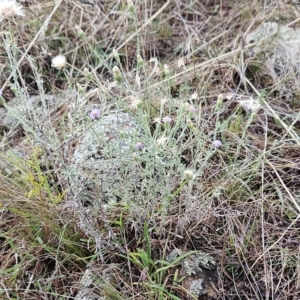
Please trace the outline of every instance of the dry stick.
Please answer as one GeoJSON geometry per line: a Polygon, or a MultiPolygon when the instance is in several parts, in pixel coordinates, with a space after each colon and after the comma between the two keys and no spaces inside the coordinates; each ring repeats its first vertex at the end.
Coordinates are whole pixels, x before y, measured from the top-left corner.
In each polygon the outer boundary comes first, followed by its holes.
{"type": "MultiPolygon", "coordinates": [[[[49,22],[53,15],[61,4],[62,0],[57,0],[57,2],[55,6],[50,14],[44,22],[42,26],[33,39],[24,53],[18,62],[17,61],[16,70],[20,65],[21,63],[27,55],[29,51],[32,47],[40,35],[45,29],[49,23],[49,22]]],[[[13,75],[13,73],[11,73],[3,85],[1,89],[2,92],[11,79],[13,75]]]]}
{"type": "MultiPolygon", "coordinates": [[[[169,4],[170,4],[171,0],[168,0],[150,19],[146,22],[133,34],[128,38],[118,47],[117,47],[116,51],[118,51],[123,47],[130,41],[135,37],[147,26],[164,10],[166,9],[169,4]]],[[[101,65],[106,62],[111,58],[113,57],[113,53],[111,53],[105,60],[101,62],[101,64],[96,67],[91,71],[94,73],[95,73],[96,69],[98,69],[100,65],[101,65]]]]}

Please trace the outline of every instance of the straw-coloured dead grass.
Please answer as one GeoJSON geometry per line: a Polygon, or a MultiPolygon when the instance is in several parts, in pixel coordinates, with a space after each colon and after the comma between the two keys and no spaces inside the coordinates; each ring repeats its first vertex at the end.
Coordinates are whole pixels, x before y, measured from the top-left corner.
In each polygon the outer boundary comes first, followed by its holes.
{"type": "Polygon", "coordinates": [[[280,34],[275,33],[271,43],[250,36],[266,24],[278,24],[280,29],[297,32],[299,25],[298,6],[291,1],[166,1],[77,1],[29,1],[19,1],[22,10],[1,19],[0,71],[1,99],[0,116],[0,299],[269,299],[298,299],[300,295],[299,242],[300,211],[299,190],[300,170],[299,76],[295,59],[287,62],[277,52],[280,34]],[[106,123],[116,115],[134,120],[132,127],[115,129],[118,122],[106,123]],[[80,171],[74,171],[74,152],[82,164],[80,171]],[[86,157],[79,157],[87,144],[92,144],[86,157]],[[96,166],[96,162],[108,167],[106,172],[96,166]],[[116,195],[114,201],[108,201],[108,194],[116,195]],[[83,191],[89,200],[84,202],[81,196],[83,191]]]}

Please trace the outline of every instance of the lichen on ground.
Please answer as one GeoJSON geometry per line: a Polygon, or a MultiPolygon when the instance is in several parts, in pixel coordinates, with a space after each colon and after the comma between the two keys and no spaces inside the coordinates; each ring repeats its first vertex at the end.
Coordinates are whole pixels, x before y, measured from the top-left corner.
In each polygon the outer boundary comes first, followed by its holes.
{"type": "Polygon", "coordinates": [[[183,259],[182,264],[185,275],[186,274],[189,276],[195,275],[200,272],[201,272],[203,268],[210,269],[214,266],[216,265],[215,259],[211,256],[210,255],[200,251],[199,251],[195,254],[193,254],[183,259]]]}

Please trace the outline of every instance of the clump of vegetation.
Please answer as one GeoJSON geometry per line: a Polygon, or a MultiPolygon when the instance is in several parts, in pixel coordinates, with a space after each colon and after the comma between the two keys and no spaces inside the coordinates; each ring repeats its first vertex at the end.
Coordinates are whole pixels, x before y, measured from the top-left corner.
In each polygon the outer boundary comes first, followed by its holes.
{"type": "MultiPolygon", "coordinates": [[[[272,34],[272,43],[250,37],[267,23],[289,32],[297,32],[297,6],[292,3],[250,1],[193,1],[108,1],[78,0],[60,1],[23,1],[8,0],[0,2],[1,54],[0,102],[0,299],[292,299],[300,297],[299,237],[300,214],[299,183],[300,134],[297,62],[290,55],[288,64],[279,57],[270,65],[280,34],[272,34]]],[[[298,40],[291,38],[290,42],[297,48],[298,40]]]]}

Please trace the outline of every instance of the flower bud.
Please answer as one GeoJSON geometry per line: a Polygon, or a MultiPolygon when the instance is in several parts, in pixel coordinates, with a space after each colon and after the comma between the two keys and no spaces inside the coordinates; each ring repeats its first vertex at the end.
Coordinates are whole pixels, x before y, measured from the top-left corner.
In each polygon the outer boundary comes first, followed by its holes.
{"type": "Polygon", "coordinates": [[[75,30],[76,28],[77,33],[80,38],[85,40],[86,38],[85,32],[77,25],[75,25],[75,30]]]}
{"type": "Polygon", "coordinates": [[[89,80],[93,79],[92,78],[91,74],[87,68],[86,67],[83,69],[83,73],[85,77],[89,80]]]}
{"type": "Polygon", "coordinates": [[[77,82],[76,85],[77,89],[80,94],[84,94],[85,92],[85,91],[82,85],[77,82]]]}
{"type": "Polygon", "coordinates": [[[114,66],[112,70],[114,79],[120,84],[122,81],[122,75],[120,70],[118,66],[114,66]]]}
{"type": "Polygon", "coordinates": [[[138,54],[137,57],[137,67],[139,68],[143,66],[144,65],[144,61],[140,54],[138,54]]]}
{"type": "Polygon", "coordinates": [[[169,68],[167,64],[165,64],[164,67],[164,73],[166,77],[170,77],[170,72],[169,68]]]}
{"type": "Polygon", "coordinates": [[[187,126],[191,129],[195,128],[194,127],[193,123],[191,119],[187,119],[186,122],[187,126]]]}
{"type": "Polygon", "coordinates": [[[118,52],[117,53],[116,49],[113,49],[112,51],[114,59],[120,64],[120,58],[118,52]]]}
{"type": "Polygon", "coordinates": [[[216,106],[216,110],[219,111],[221,109],[223,102],[224,97],[223,94],[219,94],[217,100],[216,106]]]}

